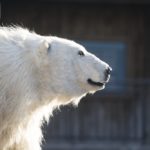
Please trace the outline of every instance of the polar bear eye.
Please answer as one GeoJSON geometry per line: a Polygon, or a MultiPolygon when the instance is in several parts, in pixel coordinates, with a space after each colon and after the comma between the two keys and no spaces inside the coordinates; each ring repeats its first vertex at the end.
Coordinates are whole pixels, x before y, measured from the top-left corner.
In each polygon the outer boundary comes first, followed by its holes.
{"type": "Polygon", "coordinates": [[[80,56],[84,56],[85,55],[83,51],[78,51],[78,53],[80,56]]]}

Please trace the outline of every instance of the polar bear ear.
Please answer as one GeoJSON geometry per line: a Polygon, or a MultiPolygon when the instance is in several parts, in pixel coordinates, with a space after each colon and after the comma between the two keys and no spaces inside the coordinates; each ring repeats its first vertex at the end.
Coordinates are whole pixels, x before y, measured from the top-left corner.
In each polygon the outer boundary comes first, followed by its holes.
{"type": "Polygon", "coordinates": [[[42,42],[41,40],[38,48],[38,51],[40,55],[47,55],[49,53],[51,45],[50,42],[46,41],[47,40],[42,40],[42,42]]]}

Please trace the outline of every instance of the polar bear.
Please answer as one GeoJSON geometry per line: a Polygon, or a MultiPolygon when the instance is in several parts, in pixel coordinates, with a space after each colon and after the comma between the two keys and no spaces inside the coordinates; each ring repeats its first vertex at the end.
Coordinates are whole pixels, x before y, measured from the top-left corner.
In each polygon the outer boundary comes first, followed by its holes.
{"type": "Polygon", "coordinates": [[[49,116],[51,115],[53,110],[61,105],[65,105],[71,103],[77,105],[82,97],[89,93],[93,93],[98,90],[104,89],[105,85],[108,81],[110,77],[111,69],[109,65],[90,53],[82,46],[73,41],[52,36],[42,36],[21,27],[0,27],[0,150],[41,150],[41,146],[42,137],[41,126],[44,120],[48,120],[49,116]]]}

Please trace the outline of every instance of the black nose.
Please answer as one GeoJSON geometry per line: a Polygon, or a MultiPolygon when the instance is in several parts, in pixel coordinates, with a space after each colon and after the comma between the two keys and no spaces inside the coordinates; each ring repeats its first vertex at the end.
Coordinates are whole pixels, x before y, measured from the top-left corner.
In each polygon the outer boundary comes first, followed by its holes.
{"type": "Polygon", "coordinates": [[[110,75],[112,71],[112,68],[110,67],[109,66],[106,70],[106,76],[110,75]]]}

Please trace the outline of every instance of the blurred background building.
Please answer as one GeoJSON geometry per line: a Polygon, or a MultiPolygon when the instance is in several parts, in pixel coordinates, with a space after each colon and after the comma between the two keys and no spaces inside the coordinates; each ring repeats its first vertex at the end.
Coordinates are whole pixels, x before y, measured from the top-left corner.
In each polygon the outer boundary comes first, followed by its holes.
{"type": "Polygon", "coordinates": [[[44,150],[150,150],[150,1],[148,0],[64,0],[24,0],[20,1],[14,0],[4,0],[1,4],[1,25],[8,25],[15,24],[23,26],[35,31],[40,34],[45,35],[55,35],[74,40],[82,44],[90,51],[111,65],[113,69],[113,72],[111,80],[104,91],[98,92],[92,96],[89,95],[81,101],[78,108],[74,108],[71,106],[62,107],[61,109],[54,112],[54,117],[51,118],[48,126],[44,126],[45,141],[43,146],[44,150]]]}

